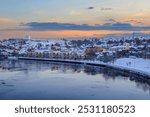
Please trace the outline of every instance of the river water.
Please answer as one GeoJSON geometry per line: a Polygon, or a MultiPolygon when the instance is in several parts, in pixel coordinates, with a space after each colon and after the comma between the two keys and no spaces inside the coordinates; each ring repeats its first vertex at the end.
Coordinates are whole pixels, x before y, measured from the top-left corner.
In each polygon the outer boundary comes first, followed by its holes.
{"type": "Polygon", "coordinates": [[[150,85],[147,83],[142,81],[136,80],[136,78],[130,75],[121,73],[117,71],[109,69],[99,67],[95,66],[86,66],[73,64],[63,63],[42,62],[40,61],[22,61],[24,60],[15,61],[1,60],[0,63],[0,99],[3,100],[11,99],[12,100],[69,100],[119,100],[129,100],[129,99],[133,100],[140,99],[144,100],[146,99],[150,99],[150,85]]]}

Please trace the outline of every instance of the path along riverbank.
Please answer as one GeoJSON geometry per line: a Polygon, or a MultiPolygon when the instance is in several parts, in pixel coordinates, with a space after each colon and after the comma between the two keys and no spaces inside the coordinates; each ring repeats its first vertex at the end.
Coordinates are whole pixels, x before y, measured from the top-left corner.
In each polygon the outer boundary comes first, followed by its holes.
{"type": "Polygon", "coordinates": [[[116,64],[106,63],[99,61],[93,61],[81,60],[77,60],[61,59],[46,58],[42,58],[28,57],[18,57],[18,59],[23,60],[30,60],[45,61],[58,62],[65,63],[63,62],[67,63],[80,64],[87,65],[91,65],[96,66],[105,67],[113,69],[126,73],[130,74],[134,74],[134,75],[139,77],[140,79],[141,77],[145,79],[150,80],[150,70],[149,72],[147,71],[142,70],[138,68],[131,68],[127,66],[124,66],[116,64]]]}

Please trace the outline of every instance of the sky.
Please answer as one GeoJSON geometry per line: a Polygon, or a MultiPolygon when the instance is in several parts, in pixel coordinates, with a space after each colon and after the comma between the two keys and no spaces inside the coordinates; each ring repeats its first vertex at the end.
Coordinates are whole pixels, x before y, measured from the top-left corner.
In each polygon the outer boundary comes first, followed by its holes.
{"type": "Polygon", "coordinates": [[[149,4],[150,6],[150,0],[0,0],[0,38],[21,37],[25,35],[30,35],[36,38],[43,38],[56,37],[60,38],[62,37],[85,36],[89,36],[105,34],[118,33],[138,31],[142,31],[149,32],[150,30],[150,9],[149,4]]]}

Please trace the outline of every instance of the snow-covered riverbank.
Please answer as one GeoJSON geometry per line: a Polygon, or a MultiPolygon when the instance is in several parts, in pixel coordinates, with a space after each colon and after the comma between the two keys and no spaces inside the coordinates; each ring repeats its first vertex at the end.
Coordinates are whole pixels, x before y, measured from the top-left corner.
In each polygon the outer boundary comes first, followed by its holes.
{"type": "Polygon", "coordinates": [[[118,59],[115,61],[110,63],[111,65],[119,67],[124,68],[135,71],[142,73],[141,72],[145,74],[149,74],[150,76],[150,60],[149,59],[137,58],[120,58],[122,59],[118,59]]]}
{"type": "Polygon", "coordinates": [[[19,57],[19,59],[30,60],[41,60],[46,61],[61,62],[66,62],[70,63],[81,64],[94,65],[107,67],[111,68],[116,69],[127,72],[132,73],[138,74],[144,76],[148,78],[150,78],[150,60],[148,60],[140,58],[125,58],[117,59],[116,61],[108,63],[106,63],[99,61],[93,61],[77,60],[61,59],[44,58],[40,58],[26,57],[19,57]]]}

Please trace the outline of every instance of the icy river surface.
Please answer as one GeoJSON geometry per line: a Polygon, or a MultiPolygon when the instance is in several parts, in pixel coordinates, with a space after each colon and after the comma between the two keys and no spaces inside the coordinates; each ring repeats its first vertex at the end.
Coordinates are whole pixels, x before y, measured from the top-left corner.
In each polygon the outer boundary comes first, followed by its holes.
{"type": "Polygon", "coordinates": [[[1,60],[0,63],[0,99],[3,100],[11,99],[12,100],[69,100],[115,100],[119,99],[124,100],[148,99],[150,99],[150,84],[144,81],[136,80],[136,77],[126,74],[120,73],[117,71],[111,69],[103,68],[96,66],[86,66],[73,64],[57,63],[46,62],[34,61],[22,61],[24,60],[15,61],[1,60]]]}

